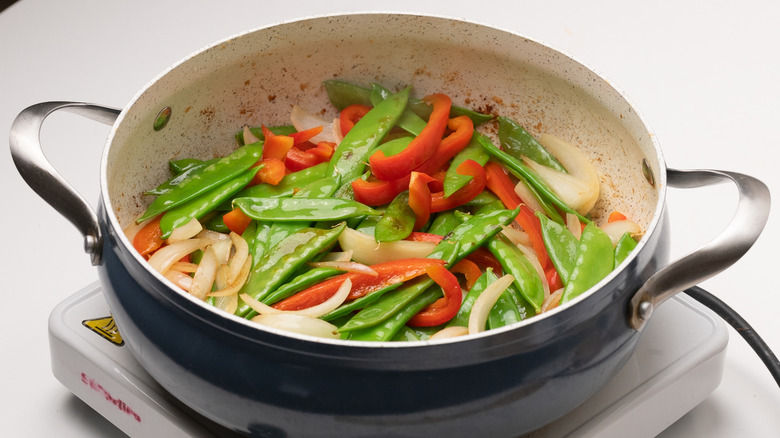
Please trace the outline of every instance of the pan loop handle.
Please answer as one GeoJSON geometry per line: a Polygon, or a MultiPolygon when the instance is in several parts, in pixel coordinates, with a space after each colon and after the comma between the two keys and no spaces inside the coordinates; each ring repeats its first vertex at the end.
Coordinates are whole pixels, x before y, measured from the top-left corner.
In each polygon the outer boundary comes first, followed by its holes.
{"type": "Polygon", "coordinates": [[[629,325],[639,331],[650,317],[655,307],[678,292],[692,287],[729,267],[745,254],[758,238],[767,222],[771,204],[769,190],[766,185],[756,178],[739,173],[716,170],[679,170],[667,169],[668,186],[680,188],[695,188],[727,182],[733,182],[738,189],[739,201],[731,221],[720,235],[696,251],[668,265],[651,276],[632,298],[629,311],[629,325]]]}
{"type": "Polygon", "coordinates": [[[35,104],[23,110],[16,118],[11,127],[9,143],[12,157],[19,172],[28,185],[42,198],[75,225],[84,237],[84,250],[90,255],[93,266],[100,264],[101,259],[102,237],[97,216],[91,206],[54,168],[46,158],[40,145],[40,132],[44,119],[54,111],[65,110],[110,125],[114,123],[121,110],[87,103],[58,101],[35,104]]]}

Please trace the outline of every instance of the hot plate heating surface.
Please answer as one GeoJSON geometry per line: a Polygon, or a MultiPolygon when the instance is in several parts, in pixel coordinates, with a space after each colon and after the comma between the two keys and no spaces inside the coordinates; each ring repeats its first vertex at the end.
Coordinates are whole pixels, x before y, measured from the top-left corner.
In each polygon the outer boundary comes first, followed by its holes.
{"type": "MultiPolygon", "coordinates": [[[[648,325],[633,356],[608,385],[583,405],[554,423],[522,438],[583,437],[654,437],[705,399],[720,383],[728,335],[726,327],[718,316],[681,293],[658,308],[648,325]]],[[[148,375],[125,347],[97,282],[74,294],[55,308],[49,319],[49,333],[53,372],[57,379],[77,396],[127,434],[131,436],[201,437],[232,436],[230,432],[196,414],[173,398],[148,375]]]]}

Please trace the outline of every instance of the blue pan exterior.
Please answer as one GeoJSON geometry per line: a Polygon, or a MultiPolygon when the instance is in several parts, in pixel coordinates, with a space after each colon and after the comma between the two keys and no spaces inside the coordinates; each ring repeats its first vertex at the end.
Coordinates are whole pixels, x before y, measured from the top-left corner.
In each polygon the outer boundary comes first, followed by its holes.
{"type": "MultiPolygon", "coordinates": [[[[617,275],[601,289],[562,312],[527,325],[470,340],[436,345],[397,347],[372,347],[307,341],[256,329],[221,316],[187,299],[160,282],[144,264],[135,259],[110,228],[104,227],[103,263],[98,269],[105,294],[126,343],[143,367],[172,395],[209,419],[245,435],[268,437],[305,436],[465,436],[517,436],[541,427],[582,404],[610,380],[632,354],[640,335],[626,324],[628,301],[643,282],[668,261],[667,221],[662,221],[645,245],[617,275]]],[[[104,207],[100,208],[101,223],[108,223],[104,207]]]]}

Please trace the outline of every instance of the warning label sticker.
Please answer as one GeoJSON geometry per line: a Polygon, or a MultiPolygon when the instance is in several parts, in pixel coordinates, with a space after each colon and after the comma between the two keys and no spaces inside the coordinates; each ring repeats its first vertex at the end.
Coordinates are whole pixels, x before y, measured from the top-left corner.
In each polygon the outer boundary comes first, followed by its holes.
{"type": "Polygon", "coordinates": [[[121,347],[124,343],[114,320],[112,316],[99,318],[81,321],[83,325],[92,331],[96,333],[113,344],[121,347]]]}

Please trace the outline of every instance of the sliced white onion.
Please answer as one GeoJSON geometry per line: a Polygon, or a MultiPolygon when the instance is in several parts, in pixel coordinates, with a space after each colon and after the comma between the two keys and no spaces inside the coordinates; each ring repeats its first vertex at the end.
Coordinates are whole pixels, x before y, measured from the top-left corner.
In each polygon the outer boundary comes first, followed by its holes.
{"type": "Polygon", "coordinates": [[[260,139],[255,136],[251,131],[248,125],[244,125],[243,131],[244,143],[245,144],[250,144],[255,143],[260,141],[260,139]]]}
{"type": "Polygon", "coordinates": [[[356,262],[368,265],[372,265],[389,261],[410,258],[423,258],[427,256],[432,252],[436,245],[434,242],[423,242],[403,240],[391,242],[376,242],[373,236],[354,230],[350,228],[346,228],[339,237],[339,242],[342,249],[354,251],[352,257],[356,262]]]}
{"type": "Polygon", "coordinates": [[[247,260],[250,257],[248,244],[244,238],[234,232],[230,232],[230,236],[232,244],[235,249],[235,252],[230,259],[228,264],[230,268],[229,270],[227,279],[229,284],[233,284],[241,271],[247,260]]]}
{"type": "Polygon", "coordinates": [[[490,311],[506,288],[514,281],[514,276],[507,274],[498,279],[486,287],[484,291],[479,295],[473,304],[468,323],[468,331],[470,335],[484,331],[490,311]]]}
{"type": "Polygon", "coordinates": [[[267,305],[255,299],[247,294],[241,294],[240,298],[255,311],[260,314],[293,314],[306,316],[315,318],[330,312],[336,309],[345,301],[351,290],[352,284],[351,279],[346,279],[335,293],[327,300],[322,303],[308,308],[297,310],[280,310],[267,305]]]}
{"type": "MultiPolygon", "coordinates": [[[[223,284],[217,284],[217,291],[208,292],[206,295],[212,297],[224,297],[237,294],[239,290],[243,287],[249,275],[252,265],[250,259],[246,259],[245,263],[233,283],[230,283],[227,277],[223,284]]],[[[223,264],[220,269],[224,268],[226,277],[229,276],[229,269],[223,264]]]]}
{"type": "Polygon", "coordinates": [[[204,229],[195,236],[196,238],[208,240],[210,244],[221,240],[225,240],[229,239],[229,236],[223,233],[218,232],[206,229],[204,229]]]}
{"type": "Polygon", "coordinates": [[[192,283],[192,277],[181,271],[170,269],[163,275],[168,279],[181,288],[186,291],[190,290],[192,283]]]}
{"type": "Polygon", "coordinates": [[[542,206],[524,181],[519,181],[514,188],[515,193],[519,196],[523,203],[527,205],[533,212],[544,211],[542,206]]]}
{"type": "Polygon", "coordinates": [[[196,250],[204,248],[209,242],[202,239],[190,239],[181,241],[162,247],[153,254],[148,261],[152,268],[163,274],[175,263],[196,250]]]}
{"type": "Polygon", "coordinates": [[[341,130],[340,123],[340,118],[335,118],[337,119],[333,119],[332,126],[333,135],[336,140],[336,144],[340,143],[344,136],[341,130]]]}
{"type": "Polygon", "coordinates": [[[590,203],[583,205],[583,211],[578,210],[581,214],[585,214],[592,209],[599,196],[600,179],[597,172],[590,159],[576,147],[570,143],[549,134],[544,134],[540,135],[539,142],[549,150],[560,161],[570,174],[584,182],[594,194],[593,198],[590,203]]]}
{"type": "Polygon", "coordinates": [[[543,287],[545,297],[549,296],[550,294],[549,282],[548,281],[543,268],[535,252],[530,248],[522,244],[517,244],[518,249],[522,252],[531,263],[536,271],[539,277],[543,287]]]}
{"type": "Polygon", "coordinates": [[[197,270],[193,277],[193,283],[189,292],[198,299],[205,300],[207,292],[210,292],[214,283],[218,266],[216,256],[213,245],[206,248],[197,270]]]}
{"type": "Polygon", "coordinates": [[[444,339],[462,336],[469,334],[469,330],[467,327],[457,326],[451,326],[442,329],[430,336],[430,340],[444,339]]]}
{"type": "Polygon", "coordinates": [[[349,250],[345,251],[338,252],[334,251],[327,254],[319,261],[350,261],[352,258],[353,250],[349,250]]]}
{"type": "Polygon", "coordinates": [[[320,319],[296,314],[283,313],[281,314],[261,314],[256,316],[251,319],[253,322],[280,329],[297,333],[326,338],[338,339],[340,336],[335,325],[320,319]]]}
{"type": "Polygon", "coordinates": [[[196,219],[192,218],[188,223],[180,226],[174,229],[166,241],[166,243],[170,244],[175,242],[189,239],[197,235],[201,231],[203,230],[202,224],[196,219]]]}
{"type": "Polygon", "coordinates": [[[312,262],[307,264],[313,267],[328,267],[337,269],[343,271],[348,272],[361,273],[374,276],[379,275],[374,269],[367,265],[361,263],[346,261],[323,261],[321,262],[312,262]]]}
{"type": "Polygon", "coordinates": [[[531,245],[531,240],[529,235],[525,232],[510,226],[503,226],[502,233],[505,236],[514,244],[531,245]]]}
{"type": "MultiPolygon", "coordinates": [[[[225,296],[218,296],[214,298],[214,306],[224,311],[232,314],[236,311],[238,304],[237,290],[225,296]]],[[[215,281],[215,285],[217,289],[224,290],[229,287],[228,276],[229,268],[225,265],[223,265],[218,268],[215,281]]]]}
{"type": "Polygon", "coordinates": [[[309,129],[322,126],[324,130],[310,140],[311,142],[316,144],[321,141],[325,141],[337,143],[339,140],[334,136],[333,121],[329,121],[307,111],[296,105],[294,105],[291,112],[291,121],[296,130],[300,132],[309,129]]]}
{"type": "Polygon", "coordinates": [[[620,220],[618,221],[614,221],[606,224],[601,227],[602,230],[607,233],[612,241],[613,246],[617,244],[621,237],[626,233],[630,233],[632,235],[640,234],[641,230],[638,224],[630,220],[620,220]]]}
{"type": "Polygon", "coordinates": [[[578,241],[580,239],[582,231],[582,226],[580,221],[578,217],[574,214],[570,213],[566,213],[565,218],[567,228],[575,237],[578,241]]]}
{"type": "Polygon", "coordinates": [[[150,222],[156,218],[152,217],[140,223],[138,223],[134,220],[123,230],[125,235],[131,243],[133,241],[136,235],[142,228],[150,222]]]}
{"type": "Polygon", "coordinates": [[[170,268],[170,270],[174,270],[179,271],[185,273],[194,273],[197,269],[198,265],[194,263],[184,262],[179,261],[173,264],[170,268]]]}
{"type": "Polygon", "coordinates": [[[212,243],[211,247],[214,251],[217,265],[227,265],[231,253],[232,245],[232,241],[228,239],[222,240],[212,243]]]}
{"type": "Polygon", "coordinates": [[[559,305],[565,288],[560,288],[552,293],[544,300],[540,309],[542,313],[553,309],[559,305]]]}
{"type": "Polygon", "coordinates": [[[524,162],[542,178],[547,184],[561,199],[567,205],[581,214],[586,214],[595,204],[598,198],[598,186],[594,187],[590,186],[583,181],[571,174],[563,173],[535,162],[529,159],[524,159],[524,162]]]}

